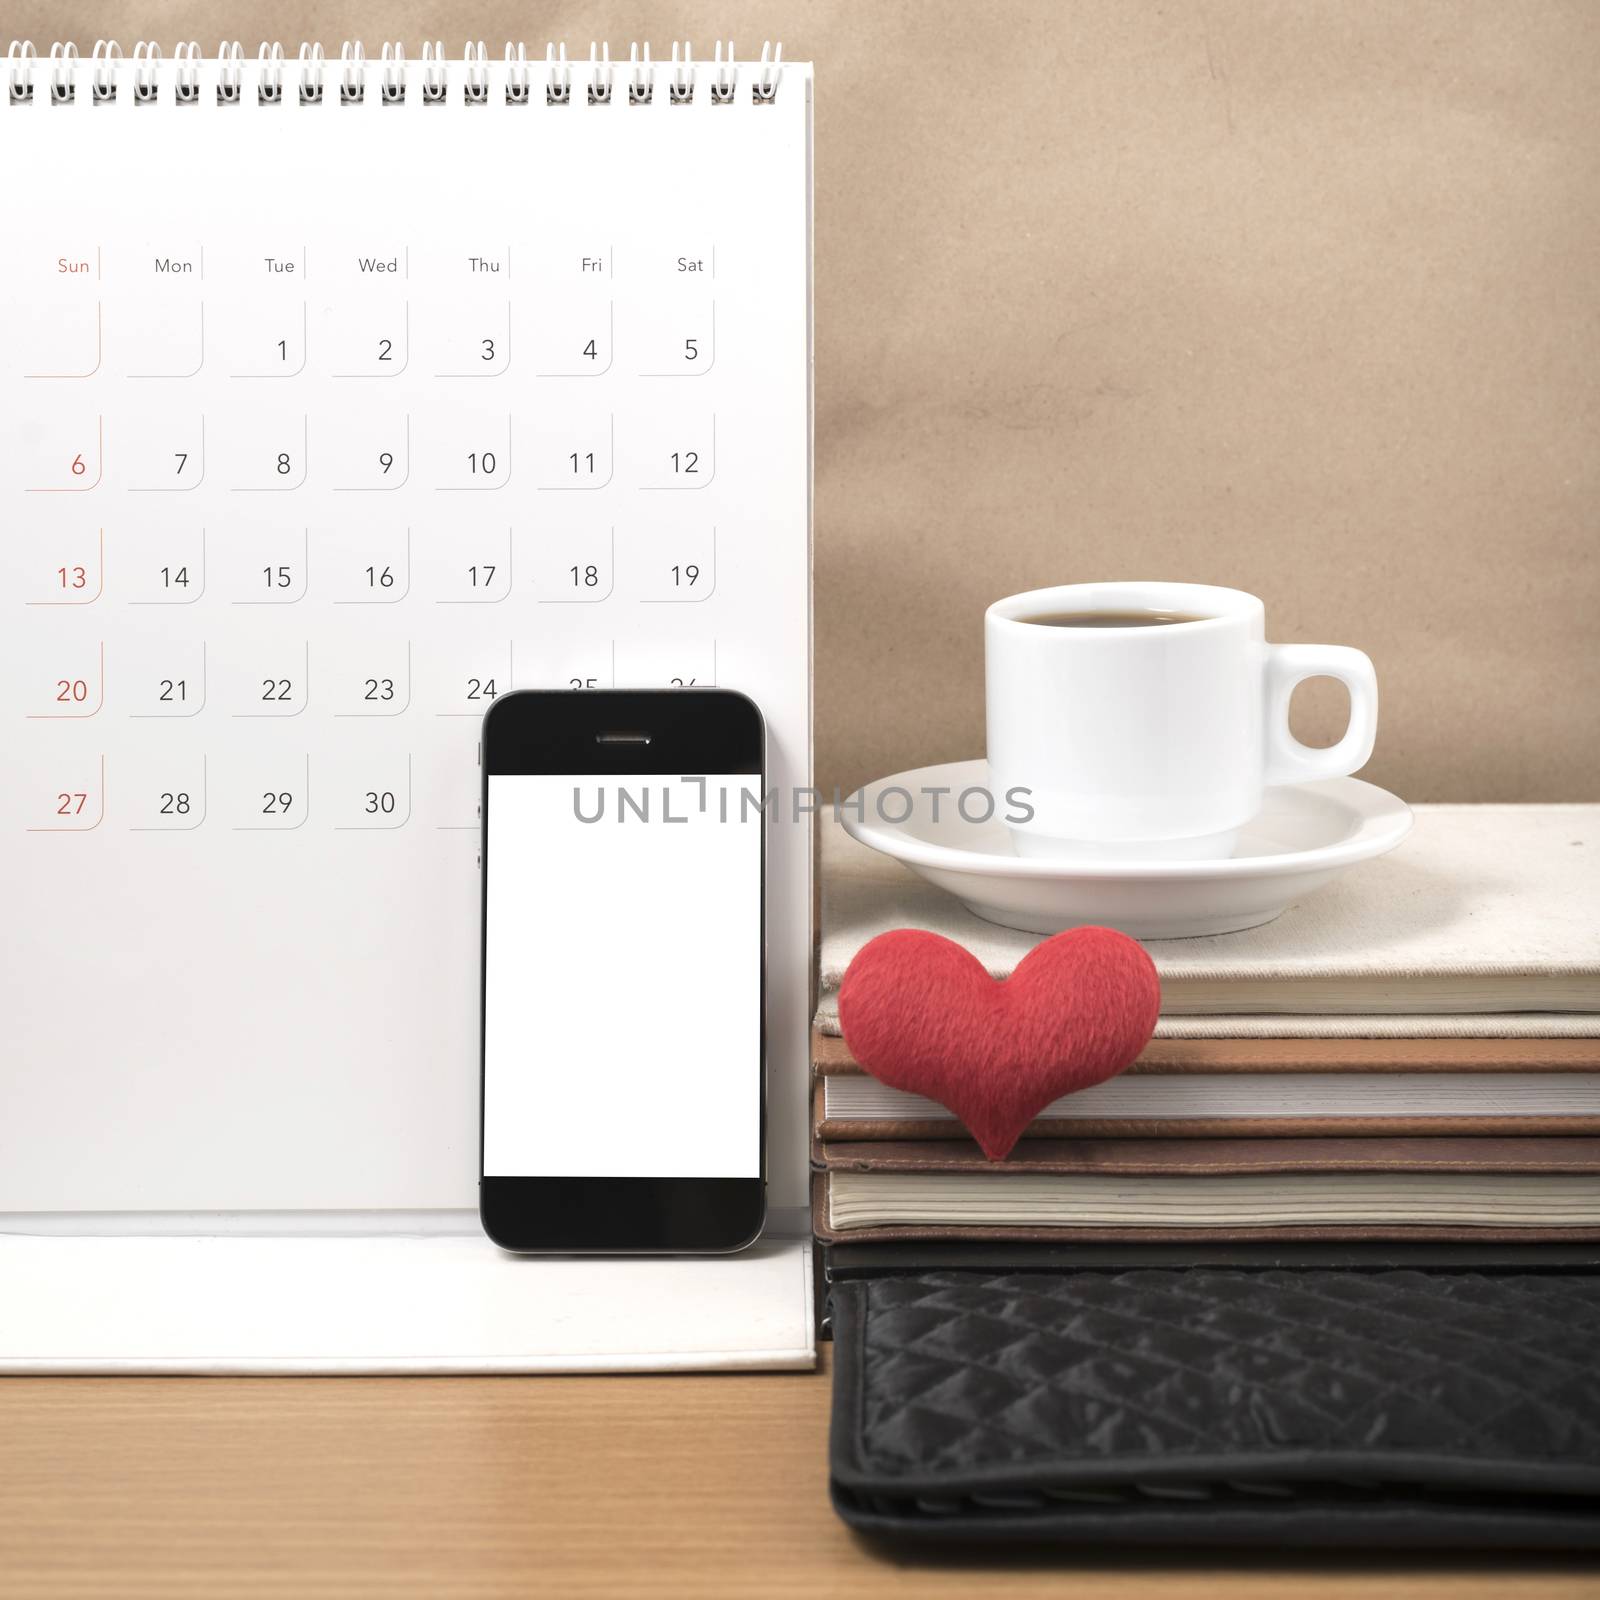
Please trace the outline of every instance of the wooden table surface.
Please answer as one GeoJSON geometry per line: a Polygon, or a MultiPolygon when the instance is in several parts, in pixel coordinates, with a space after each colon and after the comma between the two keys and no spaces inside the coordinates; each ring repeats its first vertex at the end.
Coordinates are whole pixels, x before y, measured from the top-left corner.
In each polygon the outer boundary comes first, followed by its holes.
{"type": "Polygon", "coordinates": [[[116,1597],[389,1596],[836,1596],[1073,1594],[1074,1600],[1363,1596],[1384,1600],[1600,1596],[1600,1567],[1539,1557],[1326,1559],[1042,1555],[1004,1563],[982,1556],[887,1557],[852,1536],[827,1504],[825,1462],[829,1377],[823,1373],[727,1376],[386,1379],[0,1379],[0,1596],[116,1597]]]}

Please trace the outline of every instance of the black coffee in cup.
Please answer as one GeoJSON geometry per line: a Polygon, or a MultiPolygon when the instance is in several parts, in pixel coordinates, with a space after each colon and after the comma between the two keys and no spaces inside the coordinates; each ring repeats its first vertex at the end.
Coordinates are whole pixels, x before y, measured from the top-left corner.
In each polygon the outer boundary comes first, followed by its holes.
{"type": "Polygon", "coordinates": [[[1053,612],[1018,617],[1017,621],[1042,626],[1084,629],[1122,629],[1172,625],[1209,620],[1200,614],[1160,610],[1098,610],[1093,611],[1053,612]]]}

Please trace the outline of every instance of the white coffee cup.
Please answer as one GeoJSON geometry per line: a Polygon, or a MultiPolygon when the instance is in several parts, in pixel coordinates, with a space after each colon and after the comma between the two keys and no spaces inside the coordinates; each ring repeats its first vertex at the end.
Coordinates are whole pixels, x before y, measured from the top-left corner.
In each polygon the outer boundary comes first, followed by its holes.
{"type": "Polygon", "coordinates": [[[985,615],[987,748],[991,790],[1020,856],[1186,859],[1227,856],[1240,828],[1261,812],[1265,787],[1349,775],[1367,762],[1376,737],[1377,689],[1373,664],[1361,650],[1340,646],[1267,644],[1262,600],[1236,589],[1183,583],[1081,583],[1026,592],[993,603],[985,615]],[[1288,703],[1297,683],[1321,675],[1344,683],[1351,699],[1347,731],[1330,749],[1306,746],[1289,732],[1288,703]],[[1198,618],[1139,626],[1064,626],[1025,620],[1082,613],[1165,613],[1198,618]],[[1010,801],[1013,791],[1026,791],[1024,805],[1010,801]]]}

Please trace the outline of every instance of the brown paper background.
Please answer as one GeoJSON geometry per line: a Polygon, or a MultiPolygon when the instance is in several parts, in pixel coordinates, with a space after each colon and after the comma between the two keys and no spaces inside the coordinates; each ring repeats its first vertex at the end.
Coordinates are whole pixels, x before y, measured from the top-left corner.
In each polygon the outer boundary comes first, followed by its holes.
{"type": "MultiPolygon", "coordinates": [[[[1375,658],[1384,695],[1377,755],[1365,774],[1415,800],[1600,800],[1600,5],[1584,0],[1336,0],[961,5],[948,3],[408,4],[5,2],[0,37],[154,40],[323,42],[444,40],[521,38],[539,56],[547,39],[651,44],[783,41],[789,56],[816,62],[816,544],[818,780],[850,786],[898,768],[982,752],[981,608],[999,595],[1047,583],[1130,576],[1206,580],[1249,588],[1266,598],[1272,638],[1358,644],[1375,658]]],[[[1301,691],[1299,731],[1324,741],[1336,731],[1340,695],[1301,691]]]]}

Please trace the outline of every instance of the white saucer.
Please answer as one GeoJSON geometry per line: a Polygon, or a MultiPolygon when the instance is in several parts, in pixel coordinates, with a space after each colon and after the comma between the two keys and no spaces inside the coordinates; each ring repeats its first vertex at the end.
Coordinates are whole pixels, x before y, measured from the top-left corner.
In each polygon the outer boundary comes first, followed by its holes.
{"type": "Polygon", "coordinates": [[[992,821],[971,824],[960,816],[955,800],[964,789],[987,789],[987,762],[974,759],[913,770],[870,783],[847,802],[840,818],[851,836],[903,863],[987,921],[1035,933],[1052,933],[1083,924],[1106,925],[1146,940],[1237,932],[1270,921],[1346,867],[1392,850],[1410,831],[1413,816],[1403,801],[1373,785],[1349,777],[1268,789],[1263,812],[1242,830],[1232,855],[1212,860],[1073,860],[1018,857],[1002,819],[1003,805],[992,821]],[[885,821],[906,810],[905,792],[912,796],[912,811],[904,822],[885,821]],[[943,788],[936,821],[928,790],[943,788]]]}

